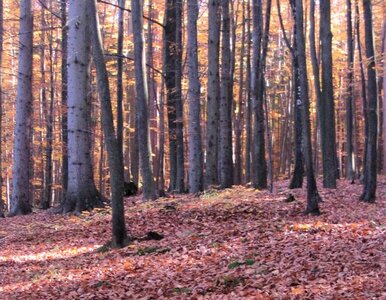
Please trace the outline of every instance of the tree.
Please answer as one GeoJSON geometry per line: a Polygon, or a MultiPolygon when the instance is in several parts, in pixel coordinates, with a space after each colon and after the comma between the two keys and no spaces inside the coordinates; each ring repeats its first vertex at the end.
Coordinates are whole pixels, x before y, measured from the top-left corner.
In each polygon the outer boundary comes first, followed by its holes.
{"type": "Polygon", "coordinates": [[[336,188],[336,181],[338,173],[336,146],[335,119],[335,110],[333,88],[333,76],[332,53],[331,13],[331,9],[330,0],[324,0],[320,2],[320,37],[321,45],[320,49],[321,55],[321,99],[320,108],[322,151],[323,173],[323,183],[325,188],[336,188]]]}
{"type": "Polygon", "coordinates": [[[29,167],[30,153],[30,134],[32,122],[32,61],[33,39],[33,17],[31,7],[31,0],[20,0],[20,7],[19,50],[19,59],[17,92],[16,107],[16,116],[15,135],[12,180],[12,194],[10,211],[9,216],[22,215],[32,212],[31,205],[31,195],[29,190],[30,184],[30,171],[29,167]]]}
{"type": "Polygon", "coordinates": [[[374,202],[376,197],[377,175],[377,127],[378,123],[377,108],[377,84],[376,79],[375,58],[372,19],[372,5],[371,0],[363,0],[365,32],[366,57],[368,61],[367,66],[367,79],[368,77],[367,89],[368,103],[367,112],[368,132],[365,164],[364,179],[364,189],[360,199],[366,202],[374,202]]]}
{"type": "Polygon", "coordinates": [[[134,40],[134,57],[136,85],[136,96],[137,128],[139,139],[139,150],[141,166],[141,171],[143,183],[143,197],[147,200],[156,198],[154,187],[152,166],[151,159],[151,151],[149,143],[150,139],[149,133],[148,92],[146,74],[144,39],[143,26],[143,5],[142,0],[132,0],[132,21],[134,40]]]}
{"type": "Polygon", "coordinates": [[[187,45],[187,60],[189,84],[188,92],[189,114],[189,193],[197,193],[203,189],[203,157],[202,152],[201,129],[200,106],[200,86],[198,70],[197,27],[197,22],[199,10],[197,0],[188,0],[187,5],[188,8],[187,13],[188,18],[187,29],[188,38],[187,45]]]}
{"type": "Polygon", "coordinates": [[[181,89],[182,67],[182,0],[167,0],[166,4],[164,32],[165,32],[165,71],[167,95],[167,101],[169,136],[170,182],[169,190],[172,191],[184,192],[184,167],[183,112],[181,89]]]}
{"type": "Polygon", "coordinates": [[[319,209],[318,202],[320,198],[317,187],[314,172],[312,156],[311,130],[308,91],[308,85],[306,61],[306,56],[304,32],[303,17],[303,5],[302,0],[292,0],[295,13],[293,16],[295,20],[296,31],[297,53],[299,67],[298,71],[299,75],[300,98],[302,109],[302,121],[303,129],[302,127],[304,148],[304,156],[307,175],[307,207],[305,212],[312,214],[319,214],[319,209]]]}
{"type": "Polygon", "coordinates": [[[219,0],[208,0],[208,64],[207,87],[207,102],[206,135],[206,177],[205,184],[208,186],[218,184],[218,156],[219,150],[218,148],[219,114],[220,80],[219,75],[220,27],[221,27],[220,17],[221,19],[220,11],[219,0]]]}
{"type": "Polygon", "coordinates": [[[3,45],[3,39],[4,32],[3,19],[4,13],[3,4],[3,0],[0,0],[0,218],[4,217],[4,204],[2,194],[2,187],[3,183],[2,174],[2,150],[3,136],[2,132],[3,128],[2,124],[3,118],[3,100],[2,93],[3,95],[2,73],[2,67],[3,45]]]}
{"type": "Polygon", "coordinates": [[[117,247],[122,247],[126,244],[127,234],[125,224],[123,196],[124,177],[123,170],[123,163],[119,141],[114,129],[114,123],[109,85],[108,74],[104,58],[103,45],[99,28],[99,20],[96,7],[96,0],[88,0],[89,20],[94,60],[96,67],[98,79],[97,81],[98,85],[99,96],[101,103],[102,126],[107,147],[110,176],[110,183],[112,191],[112,244],[117,247]]]}
{"type": "Polygon", "coordinates": [[[88,28],[87,13],[87,1],[79,1],[69,0],[68,43],[68,102],[67,106],[68,116],[68,183],[66,197],[65,201],[62,207],[62,211],[66,213],[75,211],[77,213],[103,205],[102,197],[97,190],[94,182],[92,161],[91,156],[91,141],[90,122],[91,106],[88,91],[90,52],[90,42],[88,28]]]}
{"type": "Polygon", "coordinates": [[[233,169],[232,146],[232,120],[231,116],[232,100],[232,96],[230,93],[231,67],[230,38],[230,23],[229,4],[229,0],[224,0],[221,2],[222,12],[222,42],[221,49],[222,53],[221,60],[222,70],[221,68],[220,109],[220,147],[219,151],[220,169],[220,184],[222,188],[227,188],[232,186],[233,182],[233,169]]]}
{"type": "Polygon", "coordinates": [[[253,0],[253,61],[252,68],[252,99],[253,105],[254,127],[253,150],[253,186],[259,189],[263,189],[267,187],[267,164],[265,154],[265,131],[263,102],[263,96],[264,92],[262,90],[263,87],[261,73],[263,72],[262,55],[263,13],[262,15],[262,4],[261,0],[253,0]]]}
{"type": "Polygon", "coordinates": [[[347,75],[347,85],[346,108],[346,150],[347,154],[346,159],[346,178],[351,181],[353,181],[355,177],[354,162],[353,139],[353,83],[354,53],[353,47],[354,43],[352,29],[352,17],[351,0],[346,0],[347,8],[347,52],[348,50],[347,65],[348,70],[347,75]]]}

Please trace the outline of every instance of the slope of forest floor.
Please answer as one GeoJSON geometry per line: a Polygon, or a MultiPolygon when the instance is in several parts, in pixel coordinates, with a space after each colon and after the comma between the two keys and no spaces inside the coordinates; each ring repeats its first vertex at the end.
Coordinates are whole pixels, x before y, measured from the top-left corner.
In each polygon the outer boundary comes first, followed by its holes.
{"type": "Polygon", "coordinates": [[[161,199],[150,203],[142,203],[139,197],[126,199],[126,222],[132,236],[140,237],[154,230],[164,236],[161,241],[138,239],[123,249],[110,249],[102,246],[110,237],[110,208],[96,210],[79,216],[60,216],[38,211],[32,215],[0,220],[0,299],[286,299],[386,299],[386,184],[383,177],[379,184],[377,203],[367,204],[358,201],[362,186],[349,184],[342,180],[337,190],[320,190],[324,201],[321,205],[322,216],[303,216],[305,204],[305,190],[291,191],[297,200],[290,203],[284,201],[288,195],[287,181],[276,183],[274,193],[239,187],[223,191],[209,191],[198,197],[184,195],[161,199]]]}

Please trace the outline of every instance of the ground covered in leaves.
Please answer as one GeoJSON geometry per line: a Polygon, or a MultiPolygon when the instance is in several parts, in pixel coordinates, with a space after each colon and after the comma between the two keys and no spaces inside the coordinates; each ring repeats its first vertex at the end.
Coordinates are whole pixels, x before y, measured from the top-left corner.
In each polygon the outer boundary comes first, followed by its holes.
{"type": "Polygon", "coordinates": [[[141,203],[140,197],[126,200],[126,221],[131,236],[140,237],[151,231],[155,231],[165,236],[161,241],[140,239],[123,249],[116,250],[103,246],[110,237],[110,208],[97,210],[79,217],[51,215],[46,212],[38,212],[28,216],[0,220],[0,299],[386,299],[386,183],[379,183],[377,203],[367,204],[357,201],[363,187],[340,181],[338,190],[320,190],[324,201],[321,205],[322,216],[304,216],[305,192],[301,190],[291,191],[297,200],[289,203],[283,201],[288,197],[287,182],[277,183],[273,194],[240,187],[222,191],[208,191],[199,197],[179,196],[161,199],[151,203],[141,203]]]}

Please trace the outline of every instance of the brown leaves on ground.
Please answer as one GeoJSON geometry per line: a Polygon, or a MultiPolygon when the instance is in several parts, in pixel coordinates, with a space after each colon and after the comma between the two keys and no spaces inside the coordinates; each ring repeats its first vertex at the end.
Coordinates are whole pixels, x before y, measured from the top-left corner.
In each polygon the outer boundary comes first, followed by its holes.
{"type": "Polygon", "coordinates": [[[386,185],[380,182],[377,202],[371,205],[357,201],[363,187],[340,181],[338,190],[322,190],[321,216],[317,217],[303,215],[305,204],[304,190],[291,191],[297,200],[289,204],[284,201],[290,192],[286,188],[288,182],[281,182],[276,185],[274,194],[238,187],[223,191],[214,190],[204,193],[200,197],[180,196],[156,201],[151,203],[126,202],[126,222],[132,236],[141,237],[152,230],[166,237],[159,241],[139,239],[124,249],[114,250],[102,246],[110,237],[110,209],[97,210],[79,217],[69,217],[50,215],[45,212],[39,212],[33,215],[0,220],[0,299],[285,299],[386,299],[386,185]]]}

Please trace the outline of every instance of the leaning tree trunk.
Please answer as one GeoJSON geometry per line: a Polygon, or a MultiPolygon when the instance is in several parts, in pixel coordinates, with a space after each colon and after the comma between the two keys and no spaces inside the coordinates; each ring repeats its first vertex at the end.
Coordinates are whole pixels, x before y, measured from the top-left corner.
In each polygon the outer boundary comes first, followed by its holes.
{"type": "Polygon", "coordinates": [[[143,193],[144,199],[148,200],[156,198],[154,187],[152,166],[151,159],[151,154],[149,134],[148,90],[147,85],[146,73],[144,39],[143,24],[143,5],[142,0],[132,0],[132,21],[134,40],[134,48],[136,84],[136,94],[137,100],[136,104],[137,118],[137,126],[136,130],[138,131],[139,139],[139,147],[140,161],[143,184],[143,193]]]}
{"type": "Polygon", "coordinates": [[[124,247],[127,238],[127,234],[125,224],[123,196],[124,177],[123,168],[123,161],[119,142],[114,129],[114,122],[109,85],[108,75],[104,58],[104,54],[102,41],[99,28],[99,21],[96,8],[96,0],[88,0],[89,20],[94,59],[96,67],[98,80],[98,90],[101,103],[101,111],[102,125],[107,148],[110,174],[110,183],[112,191],[112,242],[115,247],[124,247]]]}
{"type": "Polygon", "coordinates": [[[321,84],[321,112],[320,116],[321,120],[322,155],[323,169],[323,183],[325,188],[336,188],[336,180],[339,173],[337,164],[336,143],[335,116],[333,85],[332,44],[331,21],[331,13],[330,0],[324,0],[320,2],[320,16],[321,64],[322,68],[321,73],[321,84]]]}
{"type": "Polygon", "coordinates": [[[347,0],[347,47],[348,51],[347,66],[348,70],[347,75],[347,85],[346,108],[346,150],[347,154],[346,159],[346,176],[348,180],[353,181],[355,177],[354,162],[353,133],[353,83],[354,54],[353,47],[354,43],[352,29],[352,17],[351,0],[347,0]]]}
{"type": "Polygon", "coordinates": [[[206,131],[206,180],[205,184],[209,186],[218,184],[218,150],[219,112],[220,82],[219,79],[219,62],[220,25],[220,19],[219,0],[210,0],[208,3],[208,69],[207,92],[207,108],[206,131]]]}
{"type": "Polygon", "coordinates": [[[200,86],[198,70],[198,57],[197,34],[197,22],[199,10],[197,0],[188,0],[187,7],[187,15],[188,19],[187,28],[187,33],[188,37],[187,44],[187,61],[189,85],[188,92],[189,114],[189,193],[197,193],[203,189],[203,158],[202,151],[201,130],[200,107],[200,86]]]}
{"type": "Polygon", "coordinates": [[[307,175],[307,204],[306,213],[315,214],[319,214],[319,209],[318,202],[320,198],[317,188],[314,172],[312,156],[311,128],[310,119],[308,91],[308,86],[305,42],[303,20],[303,5],[302,0],[291,0],[296,1],[294,19],[295,17],[297,50],[297,54],[299,66],[299,76],[300,98],[302,109],[302,115],[304,152],[304,156],[307,175]]]}
{"type": "Polygon", "coordinates": [[[30,185],[30,134],[32,122],[32,76],[33,26],[33,18],[31,6],[31,0],[20,0],[20,7],[19,50],[18,84],[17,89],[15,135],[13,161],[12,186],[12,194],[10,212],[10,216],[27,214],[31,212],[31,194],[29,189],[30,185]]]}
{"type": "Polygon", "coordinates": [[[365,164],[364,190],[360,200],[367,202],[374,202],[376,197],[377,175],[377,118],[378,120],[377,111],[377,88],[375,64],[375,57],[373,33],[372,20],[372,5],[371,0],[363,0],[365,28],[366,54],[367,62],[367,74],[368,82],[367,86],[368,104],[367,110],[368,132],[368,137],[365,164]]]}
{"type": "Polygon", "coordinates": [[[229,0],[222,0],[222,12],[223,16],[222,21],[222,58],[221,81],[220,115],[220,139],[219,148],[220,172],[220,184],[222,188],[227,188],[232,186],[233,182],[233,169],[232,146],[232,122],[231,117],[232,95],[230,95],[231,65],[230,67],[231,60],[230,45],[230,23],[229,4],[229,0]]]}
{"type": "Polygon", "coordinates": [[[67,106],[68,116],[68,183],[65,201],[62,207],[62,213],[74,212],[78,213],[82,211],[91,209],[97,206],[102,206],[103,202],[94,182],[91,152],[91,134],[89,121],[91,117],[91,104],[89,100],[88,92],[90,50],[89,48],[90,44],[87,22],[87,1],[81,1],[69,0],[68,45],[68,102],[67,106]]]}

